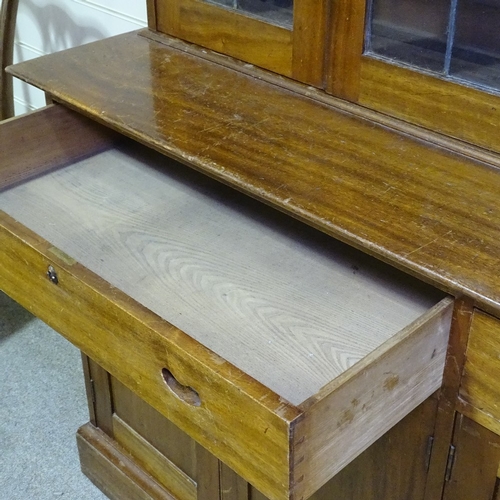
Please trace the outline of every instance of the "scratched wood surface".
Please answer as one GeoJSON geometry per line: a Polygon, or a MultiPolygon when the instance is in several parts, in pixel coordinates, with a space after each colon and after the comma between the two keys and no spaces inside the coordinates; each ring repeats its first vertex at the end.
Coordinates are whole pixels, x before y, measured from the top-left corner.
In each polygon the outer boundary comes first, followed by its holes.
{"type": "Polygon", "coordinates": [[[291,30],[262,21],[229,9],[225,9],[211,3],[197,0],[171,0],[155,3],[155,11],[158,30],[202,46],[237,58],[284,75],[291,76],[292,72],[292,57],[293,47],[291,30]]]}
{"type": "Polygon", "coordinates": [[[131,33],[17,65],[11,69],[13,73],[53,94],[56,98],[88,115],[173,157],[313,225],[330,234],[442,288],[456,295],[465,294],[475,299],[481,307],[496,314],[500,312],[500,266],[498,258],[498,242],[500,238],[500,177],[497,170],[479,162],[378,125],[291,91],[131,33]],[[123,78],[123,63],[127,60],[127,78],[123,78]]]}
{"type": "Polygon", "coordinates": [[[126,148],[109,150],[52,173],[5,191],[0,197],[0,208],[88,268],[295,405],[301,403],[422,315],[439,300],[439,295],[427,287],[423,287],[312,229],[194,172],[184,171],[179,165],[143,148],[126,148]]]}

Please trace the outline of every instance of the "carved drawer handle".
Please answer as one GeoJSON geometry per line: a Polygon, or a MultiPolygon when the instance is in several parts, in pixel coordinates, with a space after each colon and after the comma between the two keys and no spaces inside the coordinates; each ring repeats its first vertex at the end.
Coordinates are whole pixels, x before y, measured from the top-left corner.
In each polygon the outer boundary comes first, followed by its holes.
{"type": "Polygon", "coordinates": [[[162,372],[163,378],[169,389],[180,399],[190,405],[195,406],[201,406],[201,400],[198,393],[191,387],[180,384],[169,370],[163,367],[162,372]]]}

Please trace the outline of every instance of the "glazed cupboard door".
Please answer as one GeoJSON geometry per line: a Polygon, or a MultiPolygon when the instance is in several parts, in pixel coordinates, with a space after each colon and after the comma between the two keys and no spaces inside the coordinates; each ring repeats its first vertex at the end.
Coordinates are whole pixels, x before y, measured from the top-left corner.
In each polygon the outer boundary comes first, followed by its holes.
{"type": "Polygon", "coordinates": [[[500,153],[498,138],[500,102],[500,3],[488,0],[438,0],[431,2],[423,0],[367,0],[364,51],[359,63],[359,85],[357,93],[358,102],[365,106],[446,135],[500,153]]]}
{"type": "Polygon", "coordinates": [[[500,500],[500,494],[500,437],[465,416],[458,414],[455,429],[453,444],[450,450],[443,500],[500,500]]]}
{"type": "Polygon", "coordinates": [[[325,42],[327,1],[323,0],[159,0],[149,3],[149,27],[162,33],[168,34],[249,63],[312,85],[321,86],[323,75],[324,46],[325,42]]]}
{"type": "Polygon", "coordinates": [[[333,3],[327,30],[329,38],[325,60],[325,90],[330,94],[435,132],[499,153],[498,126],[500,115],[500,3],[488,0],[339,0],[333,3]]]}

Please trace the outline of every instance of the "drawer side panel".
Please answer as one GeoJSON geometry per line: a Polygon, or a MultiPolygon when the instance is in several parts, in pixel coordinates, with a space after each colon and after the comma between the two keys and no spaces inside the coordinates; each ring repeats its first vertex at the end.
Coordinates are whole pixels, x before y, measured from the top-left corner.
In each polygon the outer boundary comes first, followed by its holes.
{"type": "Polygon", "coordinates": [[[336,387],[325,388],[331,391],[305,411],[305,416],[294,429],[294,443],[293,454],[296,465],[293,479],[294,499],[307,498],[426,399],[441,386],[454,301],[448,298],[443,300],[425,315],[377,351],[355,366],[335,383],[336,387]]]}
{"type": "Polygon", "coordinates": [[[24,116],[7,120],[0,125],[0,191],[12,185],[65,165],[109,147],[118,134],[62,106],[52,105],[24,116]]]}

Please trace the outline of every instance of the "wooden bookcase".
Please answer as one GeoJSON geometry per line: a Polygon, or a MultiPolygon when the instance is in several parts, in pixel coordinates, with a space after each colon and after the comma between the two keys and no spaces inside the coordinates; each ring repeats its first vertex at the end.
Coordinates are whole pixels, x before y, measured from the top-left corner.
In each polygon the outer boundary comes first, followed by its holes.
{"type": "Polygon", "coordinates": [[[331,500],[409,500],[498,500],[500,414],[498,404],[500,200],[498,91],[466,85],[371,54],[365,40],[372,5],[360,0],[294,0],[293,23],[285,27],[227,6],[198,0],[149,0],[147,29],[13,66],[8,72],[46,91],[57,104],[0,125],[0,288],[43,319],[82,350],[91,421],[78,431],[82,470],[112,498],[153,498],[187,500],[331,500]]]}

